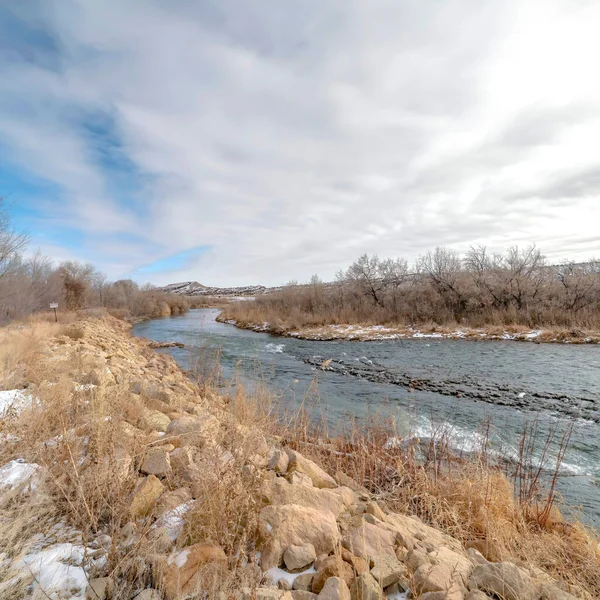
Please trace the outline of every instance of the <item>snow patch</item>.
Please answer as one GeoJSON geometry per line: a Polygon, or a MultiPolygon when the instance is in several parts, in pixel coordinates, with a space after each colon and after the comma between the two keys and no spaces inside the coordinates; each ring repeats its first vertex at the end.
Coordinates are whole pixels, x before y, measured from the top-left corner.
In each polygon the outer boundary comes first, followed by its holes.
{"type": "Polygon", "coordinates": [[[290,573],[278,567],[273,567],[266,572],[266,573],[271,579],[276,585],[280,579],[283,579],[291,585],[292,585],[297,577],[304,574],[309,574],[316,573],[314,566],[306,570],[301,572],[295,573],[290,573]]]}
{"type": "Polygon", "coordinates": [[[18,414],[24,409],[34,405],[37,401],[32,395],[23,390],[16,389],[12,390],[0,391],[0,418],[10,413],[18,414]]]}
{"type": "Polygon", "coordinates": [[[281,344],[268,343],[265,347],[265,351],[269,353],[283,353],[283,349],[285,346],[285,344],[281,344]]]}
{"type": "Polygon", "coordinates": [[[6,488],[11,489],[24,483],[29,482],[29,487],[32,491],[36,489],[36,482],[34,476],[41,467],[34,463],[27,463],[20,459],[11,461],[0,468],[0,488],[6,488]]]}
{"type": "Polygon", "coordinates": [[[187,549],[170,555],[167,561],[168,565],[175,564],[178,568],[182,568],[186,564],[191,550],[187,549]]]}
{"type": "Polygon", "coordinates": [[[184,530],[184,515],[193,507],[193,502],[187,502],[181,504],[165,513],[164,515],[159,518],[157,522],[153,527],[165,527],[171,541],[175,542],[184,530]]]}

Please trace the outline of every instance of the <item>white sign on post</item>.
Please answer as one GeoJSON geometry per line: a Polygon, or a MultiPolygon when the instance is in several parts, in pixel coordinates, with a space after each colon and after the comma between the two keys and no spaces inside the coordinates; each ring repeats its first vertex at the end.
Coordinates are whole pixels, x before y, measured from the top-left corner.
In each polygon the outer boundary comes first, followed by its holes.
{"type": "Polygon", "coordinates": [[[58,307],[58,303],[50,303],[49,307],[52,309],[57,309],[58,307]]]}

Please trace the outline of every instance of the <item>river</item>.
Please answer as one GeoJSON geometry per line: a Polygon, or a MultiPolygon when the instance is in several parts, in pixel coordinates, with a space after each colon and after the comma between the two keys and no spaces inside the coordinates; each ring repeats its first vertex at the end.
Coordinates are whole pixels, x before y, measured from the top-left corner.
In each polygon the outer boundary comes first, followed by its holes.
{"type": "Polygon", "coordinates": [[[560,471],[559,490],[568,506],[579,508],[575,515],[593,526],[600,527],[600,347],[585,345],[541,344],[495,341],[417,339],[367,342],[345,341],[311,341],[279,337],[239,329],[216,321],[218,309],[197,309],[180,316],[151,320],[134,326],[134,334],[158,341],[184,342],[185,347],[160,350],[172,355],[184,369],[189,369],[192,360],[199,358],[209,364],[218,353],[224,380],[242,377],[250,385],[259,381],[268,385],[291,410],[304,401],[326,418],[333,431],[343,430],[353,418],[365,423],[377,415],[391,415],[396,419],[399,435],[416,435],[422,440],[441,430],[449,435],[457,451],[469,452],[480,447],[485,423],[490,422],[490,451],[509,457],[517,457],[519,440],[525,424],[536,422],[542,440],[551,428],[559,434],[572,424],[570,444],[560,471]]]}

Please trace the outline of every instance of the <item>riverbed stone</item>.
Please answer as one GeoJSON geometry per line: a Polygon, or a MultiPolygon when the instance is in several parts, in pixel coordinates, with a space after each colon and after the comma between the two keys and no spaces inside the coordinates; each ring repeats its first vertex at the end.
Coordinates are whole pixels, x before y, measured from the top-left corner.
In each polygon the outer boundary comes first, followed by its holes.
{"type": "Polygon", "coordinates": [[[395,535],[389,531],[367,522],[363,522],[361,525],[347,532],[342,541],[343,546],[355,555],[363,558],[368,561],[371,557],[384,554],[388,554],[395,557],[395,535]]]}
{"type": "Polygon", "coordinates": [[[287,570],[293,572],[302,570],[313,564],[316,558],[316,554],[314,546],[311,544],[304,544],[302,545],[292,545],[287,548],[284,553],[284,560],[287,570]]]}
{"type": "Polygon", "coordinates": [[[351,600],[349,588],[344,579],[337,577],[330,577],[325,583],[318,596],[318,600],[351,600]]]}
{"type": "Polygon", "coordinates": [[[295,471],[303,473],[310,477],[315,487],[323,489],[332,489],[338,487],[334,479],[315,463],[308,459],[298,452],[290,449],[286,449],[289,459],[288,471],[293,472],[295,471]]]}
{"type": "Polygon", "coordinates": [[[540,595],[537,587],[529,575],[529,574],[512,563],[505,562],[503,563],[491,563],[475,566],[469,580],[469,588],[480,590],[491,595],[496,595],[506,600],[537,600],[540,595]]]}

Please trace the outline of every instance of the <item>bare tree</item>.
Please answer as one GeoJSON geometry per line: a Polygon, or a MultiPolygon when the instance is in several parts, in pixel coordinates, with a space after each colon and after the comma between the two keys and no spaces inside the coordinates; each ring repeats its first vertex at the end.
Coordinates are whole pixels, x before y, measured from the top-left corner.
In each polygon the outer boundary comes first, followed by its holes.
{"type": "Polygon", "coordinates": [[[353,284],[366,295],[370,296],[375,303],[383,307],[383,300],[382,295],[384,284],[381,267],[381,263],[377,255],[370,256],[364,253],[358,260],[351,264],[343,275],[344,280],[353,284]]]}
{"type": "Polygon", "coordinates": [[[26,233],[16,231],[14,227],[4,200],[0,198],[0,279],[16,272],[22,265],[22,252],[26,246],[28,241],[28,237],[26,233]]]}

